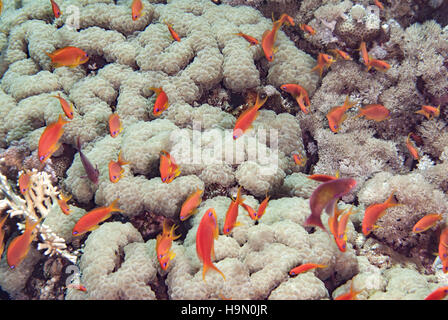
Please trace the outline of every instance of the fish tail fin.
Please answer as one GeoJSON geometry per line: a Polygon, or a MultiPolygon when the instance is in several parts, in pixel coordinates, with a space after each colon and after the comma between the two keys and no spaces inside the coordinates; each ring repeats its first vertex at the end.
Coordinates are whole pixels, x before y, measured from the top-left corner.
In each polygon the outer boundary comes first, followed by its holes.
{"type": "Polygon", "coordinates": [[[319,227],[323,230],[326,231],[325,227],[324,227],[320,218],[313,215],[310,215],[305,221],[304,225],[307,226],[312,226],[319,227]]]}
{"type": "Polygon", "coordinates": [[[81,149],[81,146],[80,137],[78,136],[76,140],[76,148],[80,153],[81,149]]]}
{"type": "Polygon", "coordinates": [[[120,166],[121,166],[131,163],[126,161],[125,161],[122,156],[122,150],[120,150],[118,157],[118,162],[120,166]]]}
{"type": "Polygon", "coordinates": [[[69,123],[69,120],[64,119],[63,115],[61,114],[60,114],[57,122],[62,125],[69,123]]]}
{"type": "Polygon", "coordinates": [[[150,90],[154,91],[157,95],[161,93],[160,92],[162,91],[162,88],[161,87],[157,88],[153,87],[149,87],[150,90]]]}
{"type": "Polygon", "coordinates": [[[205,263],[204,261],[203,268],[203,274],[202,274],[204,282],[205,282],[205,275],[209,269],[212,269],[219,273],[224,279],[225,280],[226,280],[225,276],[214,264],[210,262],[211,263],[205,263]]]}
{"type": "Polygon", "coordinates": [[[174,232],[179,226],[175,224],[173,224],[170,230],[170,235],[173,241],[174,240],[175,240],[181,237],[181,234],[177,235],[174,234],[174,232]]]}
{"type": "Polygon", "coordinates": [[[116,212],[123,212],[123,210],[118,207],[117,204],[119,200],[119,198],[118,198],[114,200],[109,206],[111,212],[115,211],[116,212]]]}

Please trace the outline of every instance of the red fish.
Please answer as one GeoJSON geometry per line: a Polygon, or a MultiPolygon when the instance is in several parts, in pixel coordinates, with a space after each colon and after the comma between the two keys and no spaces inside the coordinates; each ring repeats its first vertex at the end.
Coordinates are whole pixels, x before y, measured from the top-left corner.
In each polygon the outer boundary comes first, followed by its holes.
{"type": "Polygon", "coordinates": [[[256,216],[257,220],[261,219],[261,218],[264,214],[268,205],[268,204],[270,197],[268,196],[267,195],[260,205],[257,211],[256,216]]]}
{"type": "Polygon", "coordinates": [[[73,196],[66,196],[61,193],[60,194],[60,198],[57,199],[59,205],[61,210],[65,215],[69,215],[71,211],[67,203],[72,197],[73,196]]]}
{"type": "Polygon", "coordinates": [[[267,96],[261,98],[257,94],[257,99],[254,106],[251,107],[245,111],[240,115],[236,121],[233,131],[233,139],[235,140],[244,134],[247,130],[251,128],[253,122],[257,117],[259,113],[258,111],[263,105],[267,101],[267,96]]]}
{"type": "Polygon", "coordinates": [[[218,224],[215,209],[211,208],[206,211],[199,224],[196,235],[196,248],[197,254],[199,258],[203,264],[203,270],[202,277],[205,282],[205,275],[208,270],[212,269],[221,274],[225,281],[225,276],[212,262],[212,257],[214,257],[214,240],[218,238],[219,233],[218,228],[218,224]]]}
{"type": "Polygon", "coordinates": [[[201,196],[203,192],[204,191],[198,188],[196,191],[189,195],[189,196],[184,202],[181,209],[180,215],[180,219],[181,221],[185,221],[187,219],[197,211],[197,208],[200,204],[202,200],[201,196]]]}
{"type": "Polygon", "coordinates": [[[116,113],[114,113],[110,115],[108,121],[110,134],[113,138],[117,137],[119,133],[121,133],[123,129],[119,115],[116,113]]]}
{"type": "Polygon", "coordinates": [[[287,14],[283,13],[280,18],[276,21],[274,21],[274,26],[279,29],[283,24],[286,24],[290,26],[295,26],[294,19],[290,16],[287,14]]]}
{"type": "Polygon", "coordinates": [[[341,106],[336,106],[330,109],[326,116],[328,120],[330,130],[336,133],[340,130],[340,127],[345,119],[346,121],[347,115],[344,113],[350,108],[351,108],[356,105],[356,102],[351,102],[349,101],[349,97],[347,96],[345,101],[343,105],[341,106]]]}
{"type": "Polygon", "coordinates": [[[321,212],[325,209],[328,214],[331,215],[338,199],[347,194],[355,187],[356,183],[355,179],[347,178],[338,178],[340,179],[331,180],[323,183],[316,188],[313,192],[310,198],[310,203],[311,215],[307,218],[305,222],[305,226],[317,226],[326,231],[322,223],[321,218],[321,212]]]}
{"type": "Polygon", "coordinates": [[[62,14],[60,9],[56,2],[52,0],[49,1],[51,1],[52,9],[52,10],[54,14],[55,18],[59,18],[61,15],[62,14]]]}
{"type": "Polygon", "coordinates": [[[163,229],[162,234],[159,234],[156,239],[156,252],[159,263],[162,269],[165,270],[167,269],[171,260],[175,257],[175,253],[171,250],[172,242],[180,237],[182,235],[175,235],[174,230],[178,227],[173,224],[170,229],[164,219],[163,225],[163,229]]]}
{"type": "Polygon", "coordinates": [[[80,284],[76,284],[72,283],[66,286],[68,287],[66,288],[70,288],[75,289],[80,291],[85,292],[87,291],[86,287],[80,284]]]}
{"type": "Polygon", "coordinates": [[[344,59],[345,60],[352,60],[351,56],[347,53],[339,49],[330,49],[328,51],[334,54],[336,58],[336,60],[340,57],[344,59]]]}
{"type": "Polygon", "coordinates": [[[243,207],[248,213],[252,220],[256,220],[258,219],[257,216],[257,212],[250,206],[244,203],[241,203],[241,207],[242,205],[243,207]]]}
{"type": "Polygon", "coordinates": [[[167,26],[172,38],[173,38],[173,40],[180,42],[181,40],[179,36],[174,30],[171,24],[170,24],[165,21],[164,22],[167,26]]]}
{"type": "Polygon", "coordinates": [[[25,195],[28,191],[30,186],[31,180],[31,176],[33,173],[27,170],[25,170],[19,177],[18,181],[19,187],[19,189],[22,195],[25,195]]]}
{"type": "Polygon", "coordinates": [[[47,126],[41,136],[39,142],[38,148],[38,152],[39,162],[43,163],[50,158],[55,151],[57,151],[60,146],[61,145],[59,141],[64,131],[63,126],[69,122],[63,119],[62,115],[60,115],[57,122],[52,123],[47,126]]]}
{"type": "Polygon", "coordinates": [[[350,215],[354,213],[351,207],[347,212],[343,214],[337,223],[337,227],[336,232],[337,236],[335,239],[335,241],[338,247],[341,252],[345,252],[346,250],[347,235],[346,234],[347,229],[347,225],[349,218],[350,215]]]}
{"type": "Polygon", "coordinates": [[[239,226],[241,224],[235,220],[237,220],[239,205],[244,202],[245,199],[241,197],[241,187],[239,187],[237,193],[237,197],[234,201],[232,198],[232,201],[228,208],[225,219],[223,230],[223,234],[226,235],[230,233],[235,226],[239,226]]]}
{"type": "Polygon", "coordinates": [[[77,137],[77,144],[76,146],[80,155],[80,159],[85,170],[87,175],[87,178],[89,178],[89,180],[95,184],[98,184],[99,180],[99,171],[97,165],[94,167],[93,165],[87,157],[83,153],[81,149],[80,139],[81,138],[77,137]]]}
{"type": "Polygon", "coordinates": [[[410,137],[410,135],[413,133],[409,133],[407,137],[406,144],[406,146],[409,151],[414,159],[415,160],[419,160],[420,158],[419,152],[418,151],[414,144],[411,142],[410,137]]]}
{"type": "Polygon", "coordinates": [[[384,203],[373,204],[366,208],[363,219],[362,224],[362,231],[365,236],[369,235],[374,229],[379,227],[375,225],[376,221],[386,214],[386,210],[389,208],[402,205],[402,204],[397,203],[394,197],[394,191],[384,203]]]}
{"type": "Polygon", "coordinates": [[[299,24],[300,29],[305,32],[309,33],[311,35],[315,35],[316,31],[310,26],[306,24],[299,24]]]}
{"type": "Polygon", "coordinates": [[[159,169],[162,182],[167,183],[169,183],[173,181],[175,177],[177,177],[181,172],[179,166],[175,163],[174,159],[167,151],[163,150],[161,151],[159,169]]]}
{"type": "Polygon", "coordinates": [[[413,230],[414,233],[418,233],[423,232],[431,228],[436,225],[438,221],[442,220],[443,218],[442,214],[430,214],[426,215],[422,218],[414,225],[413,230]]]}
{"type": "Polygon", "coordinates": [[[323,53],[319,53],[317,60],[317,65],[310,70],[310,72],[312,72],[316,70],[319,71],[319,74],[321,78],[324,70],[325,69],[330,67],[332,63],[336,61],[331,55],[328,55],[323,53]]]}
{"type": "Polygon", "coordinates": [[[89,231],[92,231],[98,228],[100,226],[98,224],[106,220],[111,216],[112,212],[121,212],[123,211],[116,206],[119,199],[115,199],[109,206],[105,207],[100,207],[92,210],[87,213],[82,217],[81,217],[75,225],[72,231],[72,236],[79,236],[89,231]]]}
{"type": "Polygon", "coordinates": [[[124,161],[122,157],[122,152],[120,151],[118,156],[118,160],[116,162],[112,160],[110,161],[108,166],[109,170],[109,175],[110,181],[114,183],[118,182],[125,170],[121,167],[124,165],[129,164],[129,162],[124,161]]]}
{"type": "Polygon", "coordinates": [[[444,273],[448,273],[448,227],[445,227],[442,231],[439,237],[438,251],[438,255],[443,265],[443,269],[442,269],[444,273]]]}
{"type": "Polygon", "coordinates": [[[339,171],[337,171],[335,175],[336,176],[332,176],[323,174],[314,174],[307,177],[309,179],[320,182],[327,182],[333,180],[335,180],[339,178],[339,171]]]}
{"type": "Polygon", "coordinates": [[[369,120],[373,120],[379,122],[387,119],[390,118],[390,111],[382,105],[380,104],[369,104],[371,105],[367,105],[363,108],[359,108],[359,113],[354,117],[356,118],[364,116],[365,118],[369,120]]]}
{"type": "Polygon", "coordinates": [[[363,59],[364,64],[370,69],[370,55],[369,57],[368,52],[366,47],[366,43],[363,41],[362,41],[358,50],[361,51],[361,55],[363,59]]]}
{"type": "Polygon", "coordinates": [[[299,166],[301,167],[305,166],[305,165],[307,161],[308,160],[306,156],[303,156],[299,154],[294,153],[296,154],[293,154],[293,158],[295,163],[299,166]]]}
{"type": "Polygon", "coordinates": [[[4,244],[3,240],[4,240],[5,233],[3,229],[3,226],[7,219],[9,215],[9,213],[7,213],[0,221],[0,257],[2,256],[4,249],[4,244]]]}
{"type": "Polygon", "coordinates": [[[240,36],[244,38],[244,39],[250,43],[250,46],[254,45],[258,45],[259,43],[259,41],[255,38],[246,34],[240,32],[238,33],[234,33],[234,35],[240,36]]]}
{"type": "Polygon", "coordinates": [[[308,114],[310,110],[310,102],[308,94],[306,90],[301,86],[297,84],[284,84],[279,88],[284,91],[290,93],[295,100],[296,100],[300,107],[302,111],[306,114],[308,114]]]}
{"type": "Polygon", "coordinates": [[[11,241],[8,247],[7,254],[7,261],[10,268],[13,269],[17,267],[21,263],[28,253],[32,242],[35,238],[37,236],[37,232],[34,232],[37,225],[39,225],[43,218],[40,218],[36,223],[31,225],[30,219],[26,218],[25,231],[19,236],[18,236],[11,241]]]}
{"type": "Polygon", "coordinates": [[[269,62],[272,62],[274,58],[274,54],[277,52],[278,48],[279,47],[275,47],[275,44],[277,36],[278,29],[280,28],[281,24],[276,24],[274,23],[273,29],[269,29],[264,32],[262,36],[261,45],[262,48],[266,58],[269,62]]]}
{"type": "Polygon", "coordinates": [[[440,104],[437,108],[432,106],[427,105],[423,105],[421,109],[421,110],[416,111],[415,113],[424,115],[428,120],[430,120],[434,117],[439,117],[440,113],[440,104]]]}
{"type": "Polygon", "coordinates": [[[132,13],[132,20],[135,21],[145,14],[146,13],[141,11],[143,11],[143,5],[141,0],[133,0],[131,7],[132,13]]]}
{"type": "Polygon", "coordinates": [[[443,286],[445,287],[440,287],[436,289],[427,296],[424,300],[440,300],[445,298],[448,294],[448,286],[443,286]]]}
{"type": "Polygon", "coordinates": [[[374,0],[374,3],[378,8],[383,9],[384,9],[384,7],[382,3],[378,0],[374,0]]]}
{"type": "Polygon", "coordinates": [[[289,274],[292,276],[294,276],[301,273],[317,268],[325,268],[328,266],[326,265],[311,263],[305,263],[307,264],[303,264],[290,270],[289,274]]]}
{"type": "Polygon", "coordinates": [[[350,291],[348,293],[342,294],[336,297],[334,300],[356,300],[356,296],[362,291],[355,291],[353,287],[353,279],[350,287],[350,291]]]}
{"type": "Polygon", "coordinates": [[[388,70],[392,66],[386,62],[382,60],[375,59],[369,56],[369,62],[367,67],[367,71],[369,71],[373,66],[376,70],[384,72],[388,70]]]}
{"type": "Polygon", "coordinates": [[[167,109],[169,105],[168,98],[168,97],[161,87],[159,88],[150,87],[150,90],[154,91],[157,94],[156,99],[153,110],[153,115],[155,116],[159,116],[163,111],[167,109]]]}
{"type": "Polygon", "coordinates": [[[70,103],[70,104],[58,94],[58,96],[51,96],[59,99],[62,109],[65,114],[69,119],[73,119],[74,115],[74,108],[73,103],[70,103]]]}
{"type": "Polygon", "coordinates": [[[69,46],[57,50],[52,53],[45,53],[50,57],[53,64],[55,68],[66,66],[73,68],[77,66],[85,63],[89,60],[89,56],[86,52],[81,49],[76,47],[69,46]]]}

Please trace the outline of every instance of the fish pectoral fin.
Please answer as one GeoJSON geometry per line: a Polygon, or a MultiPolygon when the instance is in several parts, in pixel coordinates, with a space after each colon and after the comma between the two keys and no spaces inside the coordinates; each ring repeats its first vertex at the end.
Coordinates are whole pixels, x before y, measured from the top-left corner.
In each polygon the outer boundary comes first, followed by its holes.
{"type": "Polygon", "coordinates": [[[93,231],[99,228],[99,225],[96,225],[90,228],[86,230],[88,231],[93,231]]]}
{"type": "Polygon", "coordinates": [[[238,220],[236,223],[235,221],[234,227],[241,226],[245,225],[240,222],[238,220]]]}

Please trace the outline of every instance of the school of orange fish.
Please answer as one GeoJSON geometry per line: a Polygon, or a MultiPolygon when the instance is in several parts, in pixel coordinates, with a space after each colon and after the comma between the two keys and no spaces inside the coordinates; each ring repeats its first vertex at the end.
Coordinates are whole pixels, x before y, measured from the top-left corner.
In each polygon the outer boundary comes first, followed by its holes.
{"type": "MultiPolygon", "coordinates": [[[[338,209],[337,202],[355,187],[356,181],[350,178],[340,178],[337,172],[334,176],[319,174],[311,174],[308,178],[322,183],[314,190],[309,200],[311,213],[303,225],[311,227],[318,227],[326,231],[321,219],[321,214],[325,210],[329,216],[328,225],[335,242],[340,251],[346,252],[347,226],[350,215],[354,213],[352,207],[346,211],[338,209]]],[[[202,274],[204,282],[208,270],[213,269],[225,279],[225,275],[211,262],[214,255],[214,241],[218,238],[219,232],[217,218],[214,208],[209,208],[200,221],[196,236],[196,245],[197,255],[204,265],[202,274]]],[[[60,146],[59,141],[64,131],[64,126],[74,117],[74,105],[59,95],[53,97],[58,99],[67,120],[60,115],[58,121],[47,125],[39,140],[38,151],[39,161],[44,164],[60,146]]],[[[237,221],[239,205],[243,207],[254,221],[261,220],[269,203],[269,195],[264,199],[256,210],[245,203],[239,187],[236,199],[232,199],[226,214],[222,234],[226,235],[241,224],[237,221]]],[[[7,251],[7,263],[13,270],[26,256],[32,242],[36,236],[35,228],[42,219],[33,223],[27,219],[24,233],[10,241],[7,251]]],[[[117,205],[119,199],[115,199],[109,206],[96,208],[79,219],[72,231],[73,236],[79,236],[95,229],[114,212],[122,212],[117,205]]],[[[181,236],[174,233],[177,227],[174,223],[170,227],[165,219],[162,233],[156,237],[156,254],[161,268],[166,271],[175,255],[171,248],[172,242],[181,236]]],[[[55,68],[65,66],[73,68],[87,62],[90,56],[80,48],[68,46],[47,54],[55,68]]],[[[367,236],[378,227],[376,223],[391,207],[399,206],[392,193],[384,203],[373,204],[366,208],[362,224],[362,233],[367,236]]],[[[273,21],[273,27],[264,32],[261,41],[261,47],[267,60],[272,62],[278,49],[275,45],[277,33],[284,24],[294,27],[294,20],[284,13],[278,20],[273,21]]],[[[233,139],[239,138],[249,129],[258,115],[258,111],[268,99],[257,94],[255,103],[237,118],[233,132],[233,139]]],[[[163,183],[170,183],[181,173],[181,169],[174,159],[166,150],[160,152],[160,177],[163,183]]],[[[343,121],[347,118],[346,111],[356,105],[347,97],[343,105],[333,107],[327,115],[329,129],[337,134],[343,121]]],[[[348,53],[338,49],[329,50],[330,54],[320,53],[317,58],[317,65],[309,71],[318,71],[320,76],[338,59],[352,60],[348,53]]],[[[295,100],[304,114],[311,112],[311,104],[306,90],[298,84],[283,84],[280,89],[290,94],[295,100]]],[[[369,104],[360,109],[356,116],[380,122],[390,118],[390,112],[385,106],[378,104],[369,104]]],[[[197,189],[183,203],[179,216],[180,221],[185,221],[196,212],[202,200],[203,190],[197,189]]],[[[358,48],[367,72],[372,68],[384,72],[391,68],[387,62],[372,58],[367,51],[367,44],[363,41],[358,48]]],[[[442,220],[442,214],[427,214],[416,223],[411,232],[416,233],[425,232],[442,220]]],[[[110,161],[108,168],[110,181],[115,184],[121,178],[124,171],[123,166],[129,164],[123,159],[120,151],[117,161],[110,161]]],[[[78,138],[76,145],[87,176],[93,183],[98,184],[99,171],[81,151],[81,144],[78,138]]],[[[157,94],[153,110],[154,117],[161,115],[169,106],[168,97],[162,88],[149,88],[157,94]]],[[[438,255],[443,264],[443,272],[448,273],[448,227],[440,234],[438,255]]],[[[119,115],[114,112],[109,118],[108,124],[111,137],[116,138],[123,129],[119,115]]],[[[430,119],[440,116],[440,105],[436,107],[425,105],[415,113],[430,119]]],[[[18,183],[20,191],[24,196],[30,187],[30,176],[33,172],[25,171],[20,175],[18,183]]],[[[303,272],[328,266],[312,263],[306,263],[292,269],[289,273],[292,277],[303,272]]],[[[144,14],[142,1],[134,0],[132,4],[132,20],[137,20],[144,14]]],[[[410,132],[405,143],[414,160],[419,160],[419,153],[410,138],[417,135],[410,132]]],[[[448,294],[448,287],[440,287],[425,298],[429,299],[444,299],[448,294]]],[[[70,209],[67,203],[72,197],[60,194],[59,205],[64,214],[69,215],[70,209]]],[[[334,298],[338,300],[354,300],[359,292],[354,290],[353,281],[349,292],[334,298]]],[[[243,33],[235,33],[248,41],[250,46],[260,44],[256,38],[243,33]]],[[[299,154],[292,154],[296,165],[305,166],[307,159],[299,154]]],[[[164,21],[173,40],[182,41],[172,26],[164,21]]],[[[50,0],[55,18],[60,17],[62,13],[55,1],[50,0]]],[[[310,25],[300,24],[300,29],[312,36],[316,32],[310,25]]],[[[0,256],[4,249],[3,230],[0,234],[0,256]]],[[[83,285],[74,285],[71,287],[84,291],[88,290],[83,285]]],[[[8,216],[7,215],[0,220],[0,231],[8,216]]],[[[384,8],[380,1],[374,0],[379,9],[384,8]]]]}

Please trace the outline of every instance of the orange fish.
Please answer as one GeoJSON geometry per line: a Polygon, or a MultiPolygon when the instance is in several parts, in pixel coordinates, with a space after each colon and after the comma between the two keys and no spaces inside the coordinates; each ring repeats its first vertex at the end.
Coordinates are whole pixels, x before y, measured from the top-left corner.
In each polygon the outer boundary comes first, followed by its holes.
{"type": "Polygon", "coordinates": [[[374,3],[378,8],[383,9],[384,9],[384,7],[382,3],[378,0],[374,0],[374,3]]]}
{"type": "Polygon", "coordinates": [[[110,134],[113,138],[117,137],[119,133],[121,133],[123,129],[119,115],[116,113],[112,113],[109,117],[108,121],[110,134]]]}
{"type": "Polygon", "coordinates": [[[86,287],[80,284],[69,283],[71,284],[67,285],[67,288],[70,288],[75,289],[80,291],[85,292],[87,291],[86,287]]]}
{"type": "Polygon", "coordinates": [[[61,210],[65,215],[69,215],[71,211],[67,203],[72,197],[70,194],[70,196],[66,196],[61,193],[60,194],[60,198],[57,199],[59,205],[61,210]]]}
{"type": "Polygon", "coordinates": [[[262,219],[261,218],[264,214],[266,210],[270,197],[266,195],[265,199],[263,200],[258,209],[256,215],[256,220],[262,219]]]}
{"type": "Polygon", "coordinates": [[[438,221],[442,220],[443,218],[442,214],[430,214],[426,215],[422,218],[414,225],[413,230],[414,233],[418,233],[423,232],[431,228],[436,225],[438,221]]]}
{"type": "Polygon", "coordinates": [[[299,166],[302,167],[306,164],[307,160],[308,160],[306,156],[303,156],[299,154],[294,153],[296,154],[293,154],[293,158],[295,163],[299,166]]]}
{"type": "Polygon", "coordinates": [[[39,225],[43,218],[42,216],[35,224],[31,225],[30,219],[26,218],[25,231],[19,236],[18,236],[11,241],[8,247],[7,254],[7,261],[10,268],[13,269],[21,263],[28,253],[32,242],[35,238],[37,236],[37,232],[33,232],[38,224],[39,225]]]}
{"type": "Polygon", "coordinates": [[[33,173],[27,170],[23,171],[25,172],[22,172],[18,179],[19,189],[22,195],[25,195],[28,191],[30,186],[31,180],[31,176],[33,173]]]}
{"type": "Polygon", "coordinates": [[[349,108],[351,108],[357,104],[356,102],[350,102],[349,100],[349,96],[347,96],[345,101],[343,105],[341,106],[336,106],[330,109],[326,116],[328,120],[330,130],[333,132],[337,133],[339,130],[342,123],[346,120],[347,116],[345,113],[349,108]]]}
{"type": "Polygon", "coordinates": [[[382,105],[378,104],[369,104],[371,105],[367,105],[363,108],[359,108],[359,113],[354,117],[356,118],[364,116],[365,118],[369,120],[373,120],[379,122],[387,119],[390,118],[390,111],[382,105]]]}
{"type": "Polygon", "coordinates": [[[233,139],[235,140],[244,134],[247,130],[251,128],[253,122],[257,117],[259,113],[258,111],[263,105],[267,101],[267,96],[262,98],[258,95],[254,106],[251,107],[245,111],[240,115],[236,121],[233,131],[233,139]]]}
{"type": "Polygon", "coordinates": [[[394,191],[384,203],[373,204],[366,208],[363,219],[362,224],[362,231],[365,236],[369,235],[374,229],[379,227],[375,225],[376,221],[386,214],[386,209],[393,207],[402,205],[397,203],[394,197],[394,191]]]}
{"type": "Polygon", "coordinates": [[[203,271],[202,275],[204,282],[206,273],[210,268],[221,274],[225,281],[225,276],[212,262],[212,256],[214,259],[214,240],[218,238],[219,233],[218,229],[218,225],[216,213],[213,208],[209,208],[205,213],[200,222],[197,230],[196,237],[196,248],[197,254],[199,258],[203,264],[203,271]]]}
{"type": "Polygon", "coordinates": [[[4,249],[4,243],[3,241],[5,233],[3,229],[2,229],[4,224],[6,221],[9,215],[9,213],[7,213],[0,221],[0,257],[2,256],[4,249]]]}
{"type": "Polygon", "coordinates": [[[124,161],[122,157],[122,152],[120,151],[118,156],[118,160],[116,162],[112,160],[110,161],[108,166],[109,170],[109,175],[110,181],[114,183],[118,182],[125,170],[121,167],[124,165],[129,164],[129,162],[124,161]]]}
{"type": "Polygon", "coordinates": [[[239,226],[240,222],[235,221],[237,220],[239,205],[244,202],[245,199],[241,197],[241,187],[238,187],[237,197],[234,201],[232,197],[232,201],[228,208],[225,219],[223,230],[223,234],[226,235],[230,233],[235,226],[239,226]]]}
{"type": "Polygon", "coordinates": [[[277,37],[277,33],[279,26],[274,24],[273,29],[269,29],[264,32],[262,36],[261,45],[266,58],[269,62],[272,62],[274,58],[274,54],[278,51],[278,47],[274,46],[277,37]]]}
{"type": "Polygon", "coordinates": [[[135,21],[145,14],[146,13],[141,11],[143,11],[143,5],[141,1],[142,0],[133,0],[131,7],[132,13],[132,20],[135,21]]]}
{"type": "Polygon", "coordinates": [[[444,273],[448,273],[448,227],[445,227],[442,231],[439,237],[438,251],[438,255],[443,265],[443,269],[442,269],[444,273]]]}
{"type": "Polygon", "coordinates": [[[368,71],[370,68],[370,58],[366,47],[366,43],[363,41],[362,41],[358,50],[361,51],[361,55],[363,59],[364,64],[368,67],[368,71]]]}
{"type": "Polygon", "coordinates": [[[72,231],[72,236],[79,236],[89,231],[92,231],[98,228],[100,226],[98,224],[106,220],[111,216],[112,212],[123,212],[116,205],[119,199],[115,199],[109,206],[105,207],[100,207],[92,210],[87,213],[82,217],[81,217],[75,225],[72,231]]]}
{"type": "Polygon", "coordinates": [[[310,263],[305,263],[307,264],[303,264],[290,270],[289,274],[292,276],[294,276],[301,273],[317,268],[325,268],[328,266],[326,265],[310,263]]]}
{"type": "Polygon", "coordinates": [[[164,220],[163,225],[163,229],[162,234],[159,234],[156,239],[156,252],[159,263],[162,269],[165,270],[168,268],[170,260],[171,260],[175,257],[175,253],[171,249],[172,241],[177,239],[182,235],[174,235],[174,230],[178,227],[173,224],[169,230],[166,220],[164,220]]]}
{"type": "Polygon", "coordinates": [[[76,47],[68,46],[57,50],[52,53],[46,53],[51,59],[51,61],[55,68],[66,66],[73,68],[79,65],[86,63],[89,59],[89,55],[81,49],[76,47]]]}
{"type": "Polygon", "coordinates": [[[177,177],[181,172],[179,166],[175,163],[174,159],[167,151],[163,150],[161,151],[159,169],[162,182],[167,183],[169,183],[173,181],[175,177],[177,177]]]}
{"type": "Polygon", "coordinates": [[[40,138],[38,146],[38,152],[39,162],[43,163],[52,156],[53,153],[58,150],[61,144],[59,141],[64,131],[63,126],[69,122],[63,119],[62,115],[59,115],[58,121],[47,125],[40,138]]]}
{"type": "Polygon", "coordinates": [[[333,180],[335,180],[339,178],[339,171],[337,171],[335,175],[336,176],[332,176],[323,174],[314,174],[307,177],[309,179],[320,182],[327,182],[333,180]]]}
{"type": "Polygon", "coordinates": [[[74,108],[73,103],[70,103],[70,104],[58,94],[58,96],[51,96],[59,99],[62,109],[65,114],[69,119],[73,119],[74,113],[74,108]]]}
{"type": "Polygon", "coordinates": [[[419,157],[419,153],[417,149],[410,139],[410,137],[411,133],[409,133],[407,137],[406,144],[406,146],[409,151],[414,159],[415,160],[419,160],[420,156],[419,157]]]}
{"type": "Polygon", "coordinates": [[[440,113],[440,104],[437,108],[432,106],[427,105],[423,105],[421,109],[421,110],[416,111],[415,113],[424,115],[428,120],[430,120],[434,117],[439,117],[440,113]]]}
{"type": "Polygon", "coordinates": [[[335,241],[338,247],[341,252],[345,252],[346,250],[347,235],[346,234],[347,229],[347,225],[349,218],[350,215],[354,213],[351,207],[347,212],[343,214],[337,223],[337,227],[336,232],[337,236],[335,239],[335,241]]]}
{"type": "Polygon", "coordinates": [[[388,70],[392,66],[386,62],[382,60],[375,59],[369,56],[369,62],[367,67],[367,71],[369,71],[373,66],[376,70],[384,72],[388,70]]]}
{"type": "Polygon", "coordinates": [[[312,72],[318,69],[320,77],[322,77],[323,70],[330,67],[332,63],[336,61],[331,55],[328,55],[323,53],[319,53],[317,60],[317,65],[310,70],[310,72],[312,72]]]}
{"type": "Polygon", "coordinates": [[[448,294],[448,286],[443,286],[445,287],[440,287],[436,289],[427,296],[424,300],[440,300],[445,298],[448,294]]]}
{"type": "Polygon", "coordinates": [[[338,220],[343,211],[344,210],[340,210],[336,204],[334,207],[333,214],[329,216],[328,221],[328,227],[329,225],[330,232],[333,236],[335,240],[336,244],[338,244],[338,220]]]}
{"type": "Polygon", "coordinates": [[[352,60],[351,56],[347,53],[341,50],[337,49],[330,49],[329,52],[333,53],[335,55],[336,59],[336,60],[340,57],[344,59],[345,60],[352,60]]]}
{"type": "Polygon", "coordinates": [[[294,19],[290,16],[287,14],[283,13],[279,19],[280,20],[274,21],[274,25],[279,29],[283,24],[287,24],[289,26],[295,26],[294,19]]]}
{"type": "Polygon", "coordinates": [[[180,42],[181,40],[179,36],[174,30],[171,24],[170,24],[165,21],[164,22],[167,26],[173,40],[180,42]]]}
{"type": "Polygon", "coordinates": [[[326,230],[322,223],[321,218],[321,212],[325,209],[328,214],[331,215],[338,200],[338,199],[347,194],[355,187],[356,183],[355,179],[347,178],[338,178],[340,179],[331,180],[323,183],[318,186],[313,192],[310,198],[310,204],[311,214],[306,220],[304,226],[317,226],[324,230],[326,230]]]}
{"type": "Polygon", "coordinates": [[[156,99],[153,110],[153,115],[155,116],[159,116],[163,111],[167,109],[169,105],[168,98],[168,97],[161,87],[159,88],[150,87],[150,90],[154,91],[157,94],[156,99]]]}
{"type": "Polygon", "coordinates": [[[316,31],[310,26],[306,24],[299,24],[300,29],[305,32],[309,33],[311,35],[315,35],[316,31]]]}
{"type": "Polygon", "coordinates": [[[181,221],[185,221],[187,219],[192,215],[196,213],[197,209],[197,208],[200,204],[202,200],[201,196],[203,192],[204,191],[198,188],[196,191],[189,195],[187,199],[184,202],[181,209],[180,215],[180,219],[181,221]]]}
{"type": "Polygon", "coordinates": [[[259,44],[259,41],[255,38],[246,34],[240,32],[238,33],[234,33],[234,35],[240,36],[244,38],[244,39],[250,43],[250,45],[248,46],[257,45],[259,44]]]}
{"type": "Polygon", "coordinates": [[[356,297],[361,291],[354,291],[353,286],[353,279],[350,287],[350,291],[348,293],[342,294],[336,297],[334,300],[357,300],[356,297]]]}
{"type": "Polygon", "coordinates": [[[308,94],[306,90],[301,86],[297,84],[284,84],[279,88],[284,91],[290,93],[295,100],[296,100],[300,107],[302,111],[306,114],[308,114],[310,110],[310,102],[308,94]]]}
{"type": "Polygon", "coordinates": [[[55,1],[51,0],[50,0],[51,2],[52,8],[55,18],[59,18],[61,15],[62,14],[59,7],[55,1]]]}

